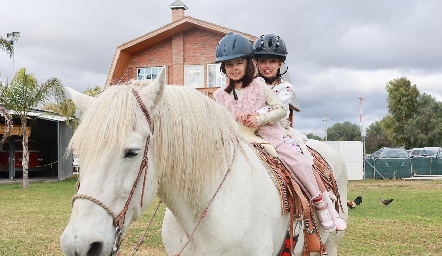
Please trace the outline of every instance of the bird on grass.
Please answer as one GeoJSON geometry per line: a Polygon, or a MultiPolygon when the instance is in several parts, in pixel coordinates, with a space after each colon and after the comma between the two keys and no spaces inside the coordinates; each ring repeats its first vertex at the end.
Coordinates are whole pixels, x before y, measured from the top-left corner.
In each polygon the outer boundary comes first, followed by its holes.
{"type": "Polygon", "coordinates": [[[362,204],[362,196],[360,196],[356,197],[353,201],[349,201],[348,200],[347,205],[350,209],[354,209],[361,204],[362,204]]]}
{"type": "Polygon", "coordinates": [[[387,199],[389,200],[380,199],[380,202],[386,206],[387,206],[395,199],[387,199]]]}

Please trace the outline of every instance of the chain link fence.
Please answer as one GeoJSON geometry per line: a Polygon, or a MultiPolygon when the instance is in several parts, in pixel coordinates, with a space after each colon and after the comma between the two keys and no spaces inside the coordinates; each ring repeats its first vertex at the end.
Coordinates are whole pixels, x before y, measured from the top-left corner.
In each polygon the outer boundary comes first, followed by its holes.
{"type": "Polygon", "coordinates": [[[365,179],[395,179],[408,178],[414,175],[442,175],[442,158],[422,157],[407,159],[379,159],[374,160],[370,158],[365,159],[365,179]]]}

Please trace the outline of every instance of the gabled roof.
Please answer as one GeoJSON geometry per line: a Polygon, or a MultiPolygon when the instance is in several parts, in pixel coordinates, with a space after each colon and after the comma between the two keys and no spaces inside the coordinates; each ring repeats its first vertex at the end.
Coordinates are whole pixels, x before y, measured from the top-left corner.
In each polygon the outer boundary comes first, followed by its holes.
{"type": "MultiPolygon", "coordinates": [[[[193,28],[198,28],[210,31],[211,32],[217,33],[223,36],[229,32],[241,34],[251,41],[253,43],[257,37],[252,35],[231,29],[198,19],[188,16],[184,16],[184,17],[139,37],[129,41],[117,47],[114,56],[106,82],[106,85],[110,85],[115,72],[117,68],[118,61],[121,55],[125,55],[121,58],[128,60],[127,55],[132,55],[149,48],[174,36],[174,35],[193,28]]],[[[290,106],[291,108],[298,112],[301,110],[298,99],[294,93],[290,106]]],[[[183,7],[187,8],[181,1],[177,0],[169,6],[183,7]]],[[[285,78],[283,75],[283,79],[290,82],[290,77],[287,71],[285,78]]]]}
{"type": "Polygon", "coordinates": [[[122,52],[129,55],[132,55],[141,51],[149,48],[161,42],[169,39],[174,36],[174,35],[192,28],[199,28],[223,35],[227,34],[229,32],[240,33],[252,42],[257,38],[255,36],[238,31],[227,28],[211,23],[188,16],[182,18],[157,29],[135,39],[129,41],[117,47],[105,85],[109,85],[116,70],[118,61],[122,52]]]}

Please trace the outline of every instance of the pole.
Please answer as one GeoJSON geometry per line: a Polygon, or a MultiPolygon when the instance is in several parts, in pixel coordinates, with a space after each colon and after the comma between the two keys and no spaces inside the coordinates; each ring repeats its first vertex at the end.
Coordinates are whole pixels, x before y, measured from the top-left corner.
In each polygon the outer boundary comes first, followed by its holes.
{"type": "Polygon", "coordinates": [[[11,43],[13,47],[14,50],[12,54],[13,62],[13,74],[15,74],[15,53],[14,44],[12,40],[11,43]]]}
{"type": "Polygon", "coordinates": [[[328,117],[328,113],[326,113],[326,118],[321,121],[325,121],[326,125],[325,132],[325,139],[327,142],[328,138],[328,121],[330,121],[334,119],[329,119],[328,117]]]}

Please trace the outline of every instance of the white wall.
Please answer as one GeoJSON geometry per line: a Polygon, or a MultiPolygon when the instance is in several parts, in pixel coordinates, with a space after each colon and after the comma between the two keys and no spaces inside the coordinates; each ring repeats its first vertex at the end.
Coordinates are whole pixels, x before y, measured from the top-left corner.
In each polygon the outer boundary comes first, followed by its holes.
{"type": "Polygon", "coordinates": [[[348,180],[361,180],[364,178],[363,171],[363,166],[364,162],[363,155],[363,143],[360,141],[325,141],[325,143],[336,149],[343,158],[346,164],[348,176],[348,180]]]}

